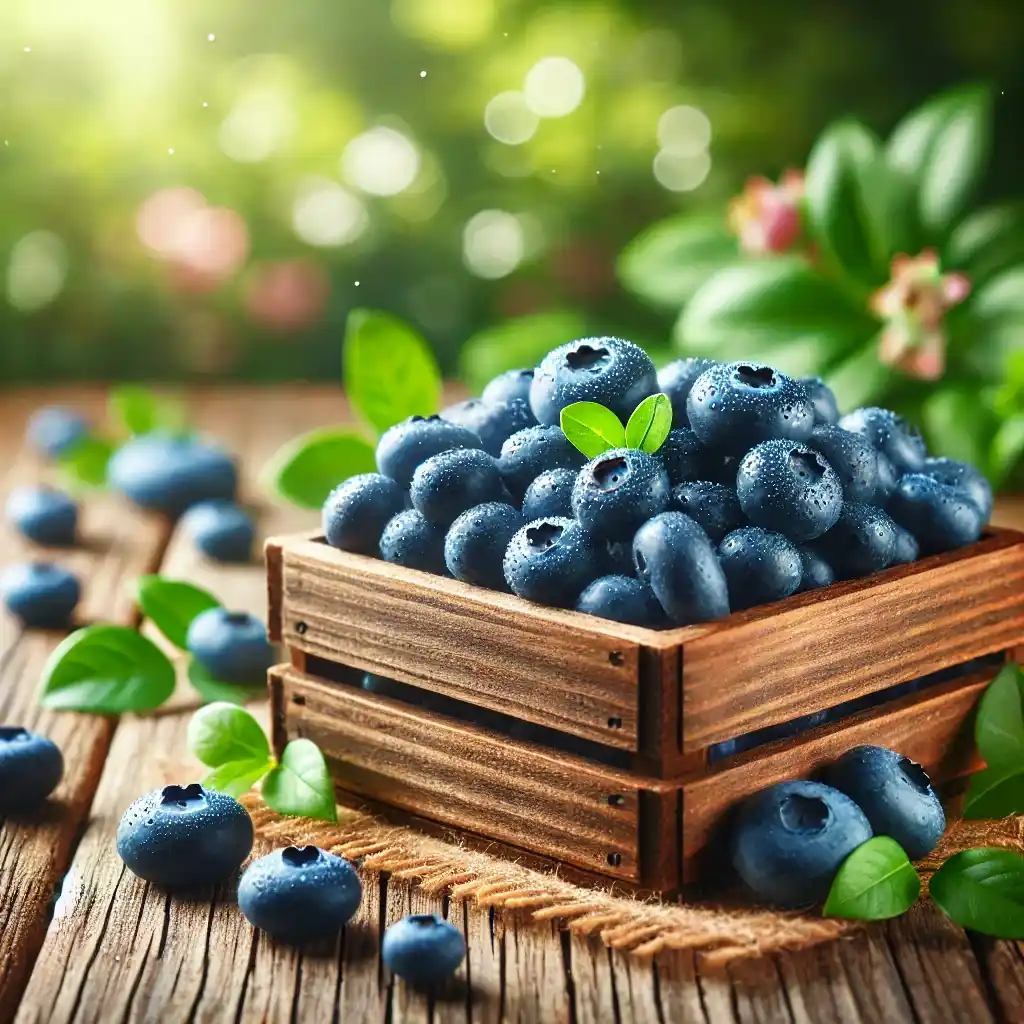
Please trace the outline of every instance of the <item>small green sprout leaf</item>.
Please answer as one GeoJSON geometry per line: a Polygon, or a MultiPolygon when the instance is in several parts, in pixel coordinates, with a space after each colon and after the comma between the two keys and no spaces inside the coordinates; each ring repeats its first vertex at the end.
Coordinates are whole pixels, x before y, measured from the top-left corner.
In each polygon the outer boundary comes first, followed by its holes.
{"type": "Polygon", "coordinates": [[[844,860],[834,880],[823,910],[824,916],[861,920],[879,920],[894,917],[904,913],[915,901],[920,893],[921,880],[902,847],[888,836],[875,836],[858,847],[844,860]]]}
{"type": "Polygon", "coordinates": [[[337,820],[333,785],[323,754],[310,739],[300,738],[290,742],[285,748],[279,764],[270,771],[262,784],[262,796],[268,806],[282,814],[306,817],[332,822],[337,820]]]}
{"type": "Polygon", "coordinates": [[[187,650],[187,632],[192,621],[203,612],[220,606],[220,602],[209,593],[187,582],[167,579],[158,575],[146,575],[139,579],[137,587],[138,602],[143,615],[155,624],[167,639],[181,650],[187,650]]]}
{"type": "Polygon", "coordinates": [[[672,428],[673,412],[670,400],[666,394],[658,393],[643,400],[636,408],[630,417],[625,429],[625,442],[627,447],[653,454],[661,447],[672,428]]]}
{"type": "Polygon", "coordinates": [[[591,402],[578,402],[561,409],[560,419],[561,427],[567,439],[580,451],[589,458],[594,458],[611,449],[620,448],[626,446],[626,435],[624,427],[614,412],[597,403],[591,402]]]}

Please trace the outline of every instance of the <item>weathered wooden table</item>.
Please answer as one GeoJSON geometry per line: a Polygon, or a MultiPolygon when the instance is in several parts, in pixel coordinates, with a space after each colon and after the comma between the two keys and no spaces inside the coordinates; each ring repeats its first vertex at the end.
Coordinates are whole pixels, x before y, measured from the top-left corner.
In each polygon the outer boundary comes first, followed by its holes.
{"type": "MultiPolygon", "coordinates": [[[[60,636],[22,633],[0,618],[0,722],[26,725],[54,737],[65,753],[67,776],[49,807],[31,822],[0,822],[0,1022],[58,1021],[234,1022],[563,1021],[774,1021],[853,1022],[905,1021],[1024,1022],[1024,958],[1021,945],[969,936],[928,907],[854,937],[810,950],[708,970],[688,952],[643,961],[608,950],[597,941],[419,893],[386,878],[368,888],[360,912],[328,956],[279,948],[251,930],[226,893],[198,902],[172,898],[126,873],[113,848],[120,813],[137,795],[157,785],[195,775],[184,746],[192,702],[184,690],[156,716],[109,719],[41,711],[34,698],[42,665],[60,636]],[[378,956],[380,934],[389,922],[415,909],[441,911],[464,929],[470,952],[450,995],[435,1003],[387,977],[378,956]]],[[[88,544],[68,557],[87,582],[84,617],[133,623],[131,582],[139,573],[157,571],[206,586],[228,605],[264,613],[263,566],[215,567],[199,559],[188,542],[108,496],[88,501],[84,526],[88,544]]],[[[248,494],[257,495],[256,473],[282,440],[346,416],[336,390],[279,389],[196,391],[190,395],[191,423],[219,438],[242,458],[248,494]]],[[[99,418],[104,400],[99,391],[0,393],[0,495],[42,473],[37,460],[21,446],[24,423],[31,410],[47,401],[64,400],[99,418]]],[[[311,525],[315,516],[260,501],[262,531],[282,534],[311,525]]],[[[22,556],[22,545],[6,529],[0,531],[0,566],[22,556]]],[[[999,510],[1003,523],[1024,524],[1024,506],[1009,503],[999,510]]]]}

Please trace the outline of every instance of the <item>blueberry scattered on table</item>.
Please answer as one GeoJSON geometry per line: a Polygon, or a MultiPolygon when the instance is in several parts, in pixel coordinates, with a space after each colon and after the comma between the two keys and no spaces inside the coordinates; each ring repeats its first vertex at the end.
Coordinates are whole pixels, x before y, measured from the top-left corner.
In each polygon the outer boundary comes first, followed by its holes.
{"type": "Polygon", "coordinates": [[[202,501],[191,507],[182,518],[182,528],[201,552],[209,558],[223,563],[244,563],[250,560],[255,534],[253,519],[246,510],[231,501],[223,500],[202,501]]]}
{"type": "Polygon", "coordinates": [[[34,449],[47,458],[56,459],[66,454],[81,440],[88,434],[88,425],[80,414],[63,407],[50,406],[37,410],[31,417],[27,426],[26,435],[28,442],[34,449]]]}
{"type": "Polygon", "coordinates": [[[15,488],[8,497],[5,507],[6,517],[26,539],[43,546],[69,547],[75,544],[78,521],[78,505],[70,496],[54,487],[25,487],[15,488]]]}
{"type": "Polygon", "coordinates": [[[390,970],[413,986],[422,987],[438,985],[455,972],[466,955],[466,943],[461,931],[456,927],[439,916],[430,914],[419,914],[406,917],[388,927],[383,935],[381,951],[383,962],[390,970]]]}
{"type": "Polygon", "coordinates": [[[231,612],[220,606],[200,613],[189,625],[186,639],[188,650],[202,667],[216,680],[242,685],[255,685],[265,681],[266,672],[274,662],[274,649],[268,641],[265,624],[247,612],[231,612]]]}
{"type": "Polygon", "coordinates": [[[49,739],[17,726],[0,726],[0,816],[28,812],[39,806],[55,789],[63,776],[64,764],[60,749],[49,739]]]}
{"type": "Polygon", "coordinates": [[[45,629],[61,629],[68,626],[81,597],[81,586],[75,575],[60,566],[48,563],[26,563],[13,565],[0,572],[0,594],[9,613],[26,628],[45,629]]]}

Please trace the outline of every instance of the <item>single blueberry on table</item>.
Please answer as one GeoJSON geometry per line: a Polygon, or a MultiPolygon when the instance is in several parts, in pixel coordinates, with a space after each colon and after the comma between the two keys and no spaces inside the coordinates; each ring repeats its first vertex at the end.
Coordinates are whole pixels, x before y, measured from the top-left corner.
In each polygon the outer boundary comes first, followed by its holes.
{"type": "Polygon", "coordinates": [[[894,524],[896,532],[893,555],[890,563],[892,566],[912,563],[920,557],[920,547],[915,537],[906,529],[898,524],[894,524]]]}
{"type": "Polygon", "coordinates": [[[589,462],[578,472],[572,493],[572,509],[581,525],[595,536],[624,537],[630,535],[647,520],[667,508],[671,495],[667,473],[658,457],[636,449],[621,448],[607,451],[589,462]]]}
{"type": "Polygon", "coordinates": [[[509,398],[495,403],[476,398],[471,398],[443,409],[441,413],[442,418],[473,432],[480,438],[479,447],[494,457],[499,456],[504,442],[516,432],[537,424],[528,402],[517,398],[509,398]]]}
{"type": "Polygon", "coordinates": [[[576,469],[561,467],[543,471],[528,487],[524,496],[522,506],[523,516],[528,520],[552,516],[572,517],[572,492],[578,473],[576,469]]]}
{"type": "Polygon", "coordinates": [[[927,455],[925,443],[917,428],[892,411],[876,407],[865,407],[853,411],[839,420],[839,426],[849,431],[861,434],[877,449],[887,456],[899,474],[919,471],[927,455]]]}
{"type": "Polygon", "coordinates": [[[872,829],[865,815],[853,800],[831,786],[809,781],[791,781],[774,785],[754,795],[742,805],[732,829],[732,862],[741,879],[760,898],[780,906],[795,907],[824,901],[840,865],[852,851],[872,837],[872,829]]]}
{"type": "Polygon", "coordinates": [[[798,546],[802,568],[801,582],[797,592],[803,592],[831,585],[835,582],[835,573],[831,566],[816,552],[805,546],[798,546]]]}
{"type": "Polygon", "coordinates": [[[209,558],[223,563],[244,563],[250,560],[255,534],[253,519],[246,510],[231,501],[217,500],[200,502],[189,509],[182,518],[182,527],[201,552],[209,558]]]}
{"type": "Polygon", "coordinates": [[[533,521],[518,530],[509,543],[503,561],[504,576],[512,591],[521,597],[543,604],[561,607],[573,607],[585,586],[601,573],[593,539],[575,519],[550,517],[533,521]]]}
{"type": "Polygon", "coordinates": [[[522,498],[531,482],[546,470],[561,468],[579,468],[587,461],[585,456],[568,441],[559,425],[529,427],[514,434],[503,444],[498,462],[500,471],[510,492],[517,500],[522,498]]]}
{"type": "Polygon", "coordinates": [[[879,454],[863,435],[852,433],[834,425],[817,425],[807,445],[822,454],[840,479],[845,500],[863,503],[873,503],[879,488],[878,464],[879,454]]]}
{"type": "Polygon", "coordinates": [[[874,834],[889,836],[900,844],[913,861],[924,857],[935,848],[945,829],[945,814],[939,797],[922,767],[912,760],[886,748],[866,745],[853,748],[827,769],[825,777],[828,783],[841,791],[857,803],[869,821],[874,834]]]}
{"type": "Polygon", "coordinates": [[[960,488],[965,491],[981,512],[983,520],[987,523],[991,515],[993,504],[993,493],[990,483],[980,471],[970,464],[945,457],[925,458],[920,472],[943,484],[960,488]]]}
{"type": "Polygon", "coordinates": [[[498,403],[512,399],[529,402],[529,393],[535,373],[534,368],[522,368],[506,371],[489,381],[482,390],[481,397],[486,403],[498,403]]]}
{"type": "Polygon", "coordinates": [[[429,522],[416,509],[406,509],[394,516],[386,525],[380,538],[380,554],[384,561],[438,575],[446,575],[444,551],[445,535],[444,529],[429,522]]]}
{"type": "Polygon", "coordinates": [[[453,974],[465,957],[466,944],[461,930],[437,915],[420,914],[408,916],[388,927],[383,936],[381,954],[385,965],[395,974],[414,986],[423,987],[437,985],[453,974]]]}
{"type": "Polygon", "coordinates": [[[278,849],[256,860],[247,867],[239,882],[237,897],[239,907],[250,924],[281,941],[295,943],[333,936],[349,921],[359,907],[362,891],[358,874],[346,859],[308,844],[278,849]]]}
{"type": "Polygon", "coordinates": [[[236,871],[251,851],[254,835],[252,820],[242,805],[229,796],[208,790],[196,782],[185,786],[171,785],[159,788],[139,798],[126,810],[119,823],[116,841],[117,852],[127,867],[138,877],[169,889],[199,888],[224,881],[236,871]]]}
{"type": "Polygon", "coordinates": [[[652,628],[666,624],[664,613],[650,588],[634,577],[621,575],[606,575],[595,580],[584,589],[576,603],[576,610],[591,615],[633,625],[652,628]]]}
{"type": "Polygon", "coordinates": [[[359,474],[346,480],[333,490],[325,501],[322,512],[322,525],[327,543],[336,548],[361,554],[378,556],[381,536],[385,526],[393,517],[406,508],[406,493],[394,479],[381,474],[359,474]]]}
{"type": "Polygon", "coordinates": [[[9,613],[26,628],[59,629],[67,627],[82,595],[79,581],[71,572],[57,565],[46,563],[14,564],[0,573],[0,594],[9,613]]]}
{"type": "Polygon", "coordinates": [[[0,726],[0,816],[32,811],[44,801],[58,785],[63,775],[64,766],[61,751],[50,739],[15,726],[0,726]]]}
{"type": "Polygon", "coordinates": [[[680,484],[672,490],[671,508],[688,515],[700,525],[714,543],[719,544],[726,534],[744,525],[745,519],[734,488],[704,479],[680,484]]]}
{"type": "Polygon", "coordinates": [[[811,540],[827,532],[837,522],[843,503],[843,489],[839,478],[829,463],[820,453],[805,445],[783,440],[771,440],[759,444],[748,452],[739,463],[736,486],[738,499],[743,512],[752,523],[783,534],[797,541],[811,540]]]}
{"type": "Polygon", "coordinates": [[[757,527],[742,527],[726,535],[719,547],[719,557],[728,585],[730,607],[735,611],[783,599],[798,591],[802,577],[802,563],[799,551],[795,545],[782,535],[757,527]]]}
{"type": "Polygon", "coordinates": [[[837,402],[834,394],[820,377],[807,377],[800,380],[804,386],[814,409],[815,425],[836,424],[840,418],[837,402]]]}
{"type": "Polygon", "coordinates": [[[481,449],[460,449],[441,453],[425,461],[415,470],[410,491],[412,505],[429,521],[446,529],[462,513],[475,506],[490,502],[507,502],[510,496],[505,486],[496,461],[491,455],[481,449]]]}
{"type": "Polygon", "coordinates": [[[897,538],[897,526],[885,512],[874,506],[847,502],[843,504],[841,513],[833,528],[811,546],[834,569],[837,579],[848,580],[873,574],[891,565],[897,538]]]}
{"type": "Polygon", "coordinates": [[[417,466],[427,459],[442,452],[459,448],[481,448],[481,440],[473,431],[435,415],[424,417],[415,415],[387,429],[379,440],[376,450],[376,461],[379,472],[395,481],[402,489],[408,489],[417,466]]]}
{"type": "Polygon", "coordinates": [[[186,638],[187,648],[200,665],[214,678],[220,681],[242,685],[255,685],[265,681],[267,671],[274,662],[274,649],[268,641],[265,625],[254,616],[245,612],[229,612],[226,608],[218,607],[201,612],[189,625],[186,638]]]}
{"type": "Polygon", "coordinates": [[[504,572],[505,553],[513,537],[526,521],[522,513],[507,503],[491,502],[476,506],[461,514],[451,526],[444,540],[444,560],[449,572],[456,578],[464,582],[505,592],[509,589],[504,572]]]}
{"type": "Polygon", "coordinates": [[[985,524],[983,515],[966,490],[962,488],[941,483],[932,476],[911,473],[902,477],[888,504],[888,510],[893,519],[911,533],[917,540],[923,555],[936,554],[967,545],[979,539],[985,524]]]}
{"type": "Polygon", "coordinates": [[[610,337],[578,339],[561,346],[548,353],[536,369],[530,391],[530,404],[537,421],[544,425],[558,425],[562,408],[581,401],[596,402],[609,408],[625,423],[640,402],[658,391],[657,371],[653,363],[644,350],[628,341],[610,337]]]}
{"type": "Polygon", "coordinates": [[[61,491],[47,487],[26,487],[17,488],[11,492],[5,506],[5,514],[14,527],[27,539],[43,546],[68,547],[75,544],[78,519],[78,506],[70,496],[61,491]]]}
{"type": "Polygon", "coordinates": [[[814,410],[803,384],[766,365],[736,362],[716,365],[702,374],[694,384],[687,401],[687,413],[691,427],[704,444],[722,452],[739,455],[761,442],[772,439],[807,441],[814,427],[814,410]]]}
{"type": "Polygon", "coordinates": [[[713,360],[693,357],[672,361],[657,372],[657,390],[669,397],[673,411],[673,427],[678,428],[685,428],[689,426],[686,408],[687,399],[695,381],[702,373],[718,364],[713,360]]]}
{"type": "Polygon", "coordinates": [[[640,580],[650,586],[671,623],[680,626],[705,621],[729,614],[730,609],[727,583],[714,547],[706,534],[693,519],[680,512],[664,512],[650,519],[635,533],[633,540],[633,555],[636,574],[640,580]]]}
{"type": "Polygon", "coordinates": [[[67,454],[74,446],[88,434],[88,426],[83,418],[76,412],[59,406],[49,406],[36,411],[30,418],[27,426],[26,435],[29,445],[47,458],[55,459],[67,454]]]}

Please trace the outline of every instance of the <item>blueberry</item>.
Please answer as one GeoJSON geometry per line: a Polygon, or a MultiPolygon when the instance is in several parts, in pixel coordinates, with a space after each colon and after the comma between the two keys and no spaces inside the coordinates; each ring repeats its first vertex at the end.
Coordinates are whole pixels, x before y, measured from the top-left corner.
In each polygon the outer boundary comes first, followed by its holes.
{"type": "Polygon", "coordinates": [[[625,423],[638,404],[658,390],[657,372],[653,363],[643,350],[630,342],[610,337],[580,339],[563,345],[547,354],[535,372],[530,391],[530,404],[538,423],[546,425],[558,425],[562,408],[581,401],[597,402],[609,408],[625,423]]]}
{"type": "Polygon", "coordinates": [[[915,536],[924,555],[940,553],[978,541],[984,526],[983,515],[966,489],[938,482],[934,477],[912,473],[903,476],[889,502],[888,508],[892,518],[915,536]]]}
{"type": "Polygon", "coordinates": [[[920,472],[943,484],[963,489],[979,509],[986,524],[991,515],[993,504],[993,493],[988,480],[973,466],[967,463],[943,457],[925,459],[920,472]]]}
{"type": "Polygon", "coordinates": [[[865,407],[853,411],[842,418],[838,424],[842,428],[862,435],[878,450],[886,454],[899,474],[918,471],[927,455],[925,444],[917,428],[892,411],[875,407],[865,407]]]}
{"type": "Polygon", "coordinates": [[[127,867],[140,878],[167,888],[199,888],[224,881],[236,871],[251,851],[254,835],[252,822],[246,810],[232,797],[206,789],[197,782],[185,786],[171,785],[159,788],[139,798],[126,810],[119,823],[116,842],[117,852],[127,867]]]}
{"type": "Polygon", "coordinates": [[[828,783],[844,793],[859,805],[875,834],[889,836],[902,846],[912,860],[923,858],[935,848],[945,829],[945,815],[941,802],[926,773],[919,764],[891,750],[877,746],[863,745],[848,751],[825,772],[828,783]]]}
{"type": "Polygon", "coordinates": [[[743,804],[735,821],[732,834],[732,862],[742,880],[760,898],[782,906],[797,906],[824,901],[841,864],[850,853],[873,836],[871,826],[857,804],[838,790],[818,782],[793,781],[776,784],[754,795],[743,804]]]}
{"type": "Polygon", "coordinates": [[[504,442],[511,436],[521,430],[537,424],[528,403],[516,397],[493,403],[482,399],[470,398],[442,410],[441,417],[475,433],[480,438],[478,446],[494,457],[499,456],[504,442]]]}
{"type": "Polygon", "coordinates": [[[508,488],[517,499],[521,499],[531,482],[545,470],[559,468],[579,468],[586,462],[585,456],[568,441],[560,426],[534,426],[518,432],[510,437],[502,446],[499,462],[499,468],[508,488]]]}
{"type": "Polygon", "coordinates": [[[389,521],[383,530],[380,541],[380,554],[385,561],[437,575],[446,575],[444,552],[445,534],[443,529],[429,522],[414,508],[401,511],[389,521]]]}
{"type": "Polygon", "coordinates": [[[598,575],[597,556],[592,538],[575,519],[550,517],[531,522],[517,531],[508,545],[503,562],[504,576],[512,591],[521,597],[544,604],[563,607],[574,606],[579,595],[586,585],[598,575]]]}
{"type": "Polygon", "coordinates": [[[479,449],[460,449],[441,453],[428,459],[418,467],[413,477],[410,493],[413,506],[429,521],[443,527],[449,526],[460,514],[474,506],[490,502],[507,502],[509,497],[496,461],[490,454],[479,449]]]}
{"type": "Polygon", "coordinates": [[[576,604],[576,610],[591,615],[643,627],[656,627],[665,624],[664,613],[650,588],[634,577],[621,575],[607,575],[598,578],[588,585],[581,594],[576,604]]]}
{"type": "Polygon", "coordinates": [[[386,525],[393,517],[406,508],[406,494],[396,481],[382,474],[361,474],[349,478],[333,490],[324,503],[322,514],[323,531],[328,544],[340,549],[366,555],[378,555],[381,536],[386,525]]]}
{"type": "Polygon", "coordinates": [[[799,588],[802,577],[802,563],[798,548],[782,535],[757,527],[743,527],[728,534],[719,545],[720,561],[727,580],[730,606],[734,611],[782,599],[791,595],[799,588]]]}
{"type": "Polygon", "coordinates": [[[822,535],[834,525],[840,514],[843,501],[843,489],[839,478],[829,463],[820,453],[805,445],[783,440],[764,441],[752,449],[741,460],[737,475],[737,494],[742,510],[752,523],[801,541],[810,540],[822,535]]]}
{"type": "Polygon", "coordinates": [[[665,512],[650,519],[638,530],[633,539],[633,555],[637,578],[650,586],[670,621],[676,626],[705,621],[730,613],[726,579],[712,543],[704,532],[693,519],[680,512],[665,512]]]}
{"type": "Polygon", "coordinates": [[[10,566],[0,574],[0,593],[10,614],[27,628],[60,629],[68,625],[81,596],[81,587],[76,577],[64,568],[48,563],[29,563],[10,566]]]}
{"type": "MultiPolygon", "coordinates": [[[[696,434],[688,428],[674,428],[669,434],[657,454],[665,467],[669,480],[670,486],[674,487],[685,482],[700,479],[717,479],[724,465],[723,460],[702,444],[696,434]]],[[[735,460],[732,459],[732,482],[735,478],[735,460]]]]}
{"type": "Polygon", "coordinates": [[[40,545],[59,547],[72,546],[75,542],[79,509],[73,499],[61,491],[46,487],[20,487],[11,492],[5,506],[6,516],[19,532],[28,539],[40,545]]]}
{"type": "Polygon", "coordinates": [[[798,546],[802,569],[801,582],[797,592],[803,592],[831,585],[835,582],[835,573],[831,566],[816,552],[806,546],[798,546]]]}
{"type": "Polygon", "coordinates": [[[51,740],[16,726],[0,726],[0,816],[31,811],[44,801],[58,785],[63,775],[64,766],[61,751],[51,740]]]}
{"type": "Polygon", "coordinates": [[[479,448],[481,444],[480,438],[471,430],[435,415],[427,417],[413,416],[389,428],[379,440],[376,451],[376,461],[379,472],[395,481],[401,488],[408,489],[417,466],[427,459],[442,452],[458,448],[479,448]]]}
{"type": "Polygon", "coordinates": [[[878,469],[879,453],[874,449],[863,435],[852,433],[836,426],[827,424],[816,426],[807,444],[824,456],[841,481],[845,500],[861,503],[873,503],[879,488],[878,469]]]}
{"type": "Polygon", "coordinates": [[[412,689],[407,684],[371,673],[365,673],[362,678],[360,688],[365,691],[396,699],[401,699],[404,691],[412,689]]]}
{"type": "Polygon", "coordinates": [[[255,531],[253,519],[245,510],[233,502],[219,500],[200,502],[189,509],[182,520],[183,529],[203,554],[216,561],[227,563],[247,563],[251,557],[255,531]]]}
{"type": "Polygon", "coordinates": [[[596,554],[597,564],[600,570],[600,575],[622,575],[631,576],[635,572],[633,559],[632,544],[632,536],[625,538],[610,538],[591,534],[592,543],[596,554]]]}
{"type": "Polygon", "coordinates": [[[852,579],[869,575],[888,567],[892,562],[896,541],[896,524],[885,512],[874,506],[847,502],[843,504],[840,516],[833,527],[812,546],[831,565],[838,579],[852,579]]]}
{"type": "Polygon", "coordinates": [[[681,484],[673,489],[671,503],[673,509],[687,514],[701,526],[714,543],[719,544],[727,533],[742,526],[745,521],[735,490],[722,484],[704,480],[699,480],[681,484]]]}
{"type": "Polygon", "coordinates": [[[454,973],[466,955],[466,943],[461,931],[456,927],[439,916],[430,914],[419,914],[406,917],[385,929],[380,953],[386,966],[395,974],[414,986],[429,986],[438,984],[454,973]]]}
{"type": "Polygon", "coordinates": [[[881,508],[886,507],[899,482],[900,476],[892,462],[883,452],[877,450],[877,485],[873,499],[864,503],[876,505],[881,508]]]}
{"type": "Polygon", "coordinates": [[[522,507],[524,517],[528,520],[553,516],[572,517],[572,490],[578,474],[577,470],[568,468],[556,468],[542,472],[528,487],[524,496],[522,507]]]}
{"type": "Polygon", "coordinates": [[[206,500],[235,500],[237,487],[237,470],[230,457],[225,453],[191,438],[153,434],[133,437],[113,455],[108,466],[108,479],[112,488],[122,493],[139,507],[172,515],[178,515],[193,505],[206,500]]]}
{"type": "Polygon", "coordinates": [[[894,566],[912,563],[920,557],[920,548],[916,538],[909,531],[898,524],[895,524],[896,533],[893,556],[890,564],[894,566]]]}
{"type": "Polygon", "coordinates": [[[358,875],[350,863],[341,857],[313,846],[288,846],[261,857],[248,866],[240,879],[237,896],[239,908],[253,926],[284,942],[296,942],[333,936],[349,921],[359,907],[362,889],[358,875]]]}
{"type": "Polygon", "coordinates": [[[621,448],[607,451],[591,461],[579,471],[572,492],[572,509],[582,526],[596,536],[623,537],[633,533],[643,522],[666,509],[671,496],[667,473],[658,457],[636,449],[621,448]]]}
{"type": "Polygon", "coordinates": [[[511,369],[490,380],[483,390],[480,397],[487,403],[498,403],[511,399],[529,402],[529,394],[535,372],[533,368],[511,369]]]}
{"type": "Polygon", "coordinates": [[[494,502],[476,506],[461,514],[451,526],[444,540],[444,560],[450,573],[464,582],[492,589],[505,591],[509,589],[505,579],[503,564],[506,551],[513,537],[525,522],[523,514],[509,504],[494,502]]]}
{"type": "Polygon", "coordinates": [[[810,377],[801,379],[813,407],[816,425],[836,424],[840,418],[837,402],[832,390],[818,377],[810,377]]]}
{"type": "Polygon", "coordinates": [[[684,428],[689,426],[686,408],[687,399],[695,381],[705,371],[717,365],[717,361],[700,358],[690,357],[672,362],[662,367],[657,374],[658,391],[667,395],[671,401],[673,412],[673,427],[684,428]]]}
{"type": "Polygon", "coordinates": [[[687,401],[687,413],[691,427],[704,444],[724,452],[739,455],[761,442],[772,439],[807,441],[814,426],[814,410],[803,384],[766,365],[736,362],[716,365],[702,374],[694,384],[687,401]]]}
{"type": "Polygon", "coordinates": [[[186,638],[187,648],[196,660],[213,678],[225,682],[243,685],[254,685],[265,681],[267,669],[274,663],[274,649],[268,641],[265,625],[253,615],[243,612],[230,612],[221,607],[205,610],[194,618],[189,626],[186,638]]]}
{"type": "Polygon", "coordinates": [[[82,417],[74,411],[59,406],[50,406],[36,411],[29,420],[26,433],[27,441],[36,451],[50,459],[56,459],[66,454],[81,440],[88,434],[88,426],[82,417]]]}

